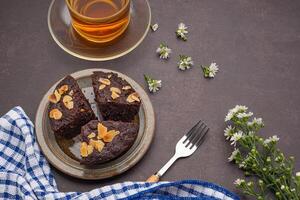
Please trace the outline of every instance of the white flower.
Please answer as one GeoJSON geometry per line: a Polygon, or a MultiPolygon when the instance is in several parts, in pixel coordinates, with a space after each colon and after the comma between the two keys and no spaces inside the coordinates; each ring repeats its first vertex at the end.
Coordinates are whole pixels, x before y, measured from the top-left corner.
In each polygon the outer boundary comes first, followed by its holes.
{"type": "Polygon", "coordinates": [[[283,190],[285,189],[285,186],[283,185],[281,185],[280,189],[283,190]]]}
{"type": "Polygon", "coordinates": [[[192,58],[189,56],[184,55],[180,55],[180,59],[178,63],[178,67],[180,70],[184,70],[188,69],[192,66],[194,65],[192,58]]]}
{"type": "Polygon", "coordinates": [[[259,125],[257,126],[262,126],[263,124],[262,118],[255,118],[251,121],[253,122],[248,122],[248,124],[247,122],[248,126],[259,125]]]}
{"type": "Polygon", "coordinates": [[[214,77],[219,70],[218,65],[215,63],[211,63],[210,66],[202,66],[203,71],[204,75],[204,77],[209,78],[214,78],[214,77]]]}
{"type": "Polygon", "coordinates": [[[232,110],[231,108],[225,118],[225,122],[228,121],[229,121],[234,117],[236,113],[244,112],[247,111],[248,108],[245,106],[240,105],[236,105],[232,110]]]}
{"type": "Polygon", "coordinates": [[[162,43],[161,43],[159,47],[158,47],[156,51],[159,55],[159,57],[163,59],[167,59],[169,58],[169,54],[172,53],[172,50],[169,48],[168,47],[166,44],[162,43]]]}
{"type": "Polygon", "coordinates": [[[237,146],[236,145],[237,141],[239,141],[243,136],[243,132],[241,131],[237,131],[239,132],[234,133],[230,139],[231,143],[231,145],[237,146]]]}
{"type": "Polygon", "coordinates": [[[262,118],[255,118],[254,117],[253,122],[259,125],[262,125],[263,123],[262,118]]]}
{"type": "Polygon", "coordinates": [[[236,157],[239,152],[240,152],[239,149],[235,149],[232,153],[230,157],[228,158],[229,162],[233,161],[236,157]]]}
{"type": "Polygon", "coordinates": [[[238,113],[237,116],[237,118],[241,119],[249,117],[250,117],[254,114],[251,112],[247,113],[243,112],[242,113],[238,113]]]}
{"type": "Polygon", "coordinates": [[[234,112],[233,113],[231,109],[226,116],[225,118],[225,122],[228,121],[229,121],[234,117],[235,113],[234,112]]]}
{"type": "Polygon", "coordinates": [[[231,125],[229,125],[224,131],[224,135],[226,138],[227,141],[231,136],[233,133],[233,129],[231,125]]]}
{"type": "Polygon", "coordinates": [[[153,82],[149,84],[149,89],[151,92],[155,92],[159,90],[161,87],[161,82],[163,81],[159,80],[154,80],[153,82]]]}
{"type": "Polygon", "coordinates": [[[243,162],[239,164],[239,168],[244,168],[245,166],[245,162],[243,162]]]}
{"type": "Polygon", "coordinates": [[[235,108],[232,109],[236,111],[234,112],[244,112],[248,110],[248,107],[240,105],[236,105],[235,108]]]}
{"type": "Polygon", "coordinates": [[[250,136],[255,134],[255,132],[253,131],[249,131],[248,134],[250,136]]]}
{"type": "Polygon", "coordinates": [[[253,186],[253,182],[248,182],[247,185],[248,186],[250,187],[253,186]]]}
{"type": "Polygon", "coordinates": [[[151,93],[152,91],[153,93],[157,91],[161,88],[162,84],[162,81],[160,80],[156,80],[147,75],[144,75],[144,77],[148,85],[148,87],[151,93]]]}
{"type": "Polygon", "coordinates": [[[210,70],[209,77],[214,77],[219,70],[218,65],[215,63],[211,63],[211,65],[209,67],[209,72],[210,70]]]}
{"type": "Polygon", "coordinates": [[[234,181],[234,185],[240,186],[241,184],[245,183],[245,180],[241,179],[237,179],[234,181]]]}
{"type": "Polygon", "coordinates": [[[300,172],[297,172],[296,175],[296,177],[300,177],[300,172]]]}
{"type": "Polygon", "coordinates": [[[185,41],[187,40],[187,38],[186,34],[188,34],[187,27],[184,23],[180,23],[179,25],[178,23],[178,28],[176,32],[177,37],[180,38],[185,41]]]}
{"type": "Polygon", "coordinates": [[[271,142],[275,142],[279,141],[279,137],[278,139],[277,135],[273,135],[275,136],[270,137],[264,141],[264,143],[265,145],[271,143],[271,142]]]}
{"type": "Polygon", "coordinates": [[[151,24],[151,28],[154,33],[159,27],[160,26],[156,23],[152,25],[151,24]]]}

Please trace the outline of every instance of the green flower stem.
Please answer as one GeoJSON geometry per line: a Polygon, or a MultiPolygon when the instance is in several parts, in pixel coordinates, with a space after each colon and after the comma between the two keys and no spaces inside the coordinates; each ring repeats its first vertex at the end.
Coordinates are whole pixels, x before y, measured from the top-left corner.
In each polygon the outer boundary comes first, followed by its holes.
{"type": "Polygon", "coordinates": [[[260,179],[256,184],[252,182],[247,183],[243,180],[239,179],[236,183],[238,188],[242,190],[247,195],[253,196],[257,199],[270,199],[267,194],[270,192],[274,193],[276,199],[283,200],[300,200],[300,181],[299,172],[295,176],[293,175],[294,167],[294,157],[287,157],[276,147],[277,141],[280,139],[276,136],[273,136],[266,139],[261,138],[256,133],[263,127],[262,118],[255,118],[251,121],[252,112],[247,113],[247,107],[243,106],[236,106],[235,108],[231,109],[225,119],[227,121],[231,121],[231,126],[227,127],[225,131],[225,136],[236,148],[234,152],[230,157],[240,168],[244,170],[246,176],[254,176],[260,179]],[[257,188],[253,185],[258,185],[257,188]]]}

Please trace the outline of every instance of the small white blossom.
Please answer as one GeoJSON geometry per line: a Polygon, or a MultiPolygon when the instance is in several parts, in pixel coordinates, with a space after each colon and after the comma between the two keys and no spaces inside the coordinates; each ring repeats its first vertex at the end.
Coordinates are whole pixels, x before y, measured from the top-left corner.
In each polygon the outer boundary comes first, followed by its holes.
{"type": "Polygon", "coordinates": [[[151,28],[153,32],[157,31],[157,30],[159,27],[160,26],[156,23],[152,25],[151,24],[151,28]]]}
{"type": "Polygon", "coordinates": [[[244,112],[247,111],[248,108],[245,106],[240,105],[236,105],[232,110],[231,108],[225,118],[225,122],[228,121],[229,121],[234,117],[236,113],[244,112]]]}
{"type": "Polygon", "coordinates": [[[238,113],[237,116],[237,118],[241,119],[249,117],[250,117],[254,114],[251,112],[247,113],[243,112],[242,113],[238,113]]]}
{"type": "Polygon", "coordinates": [[[241,184],[245,183],[245,180],[241,179],[237,179],[234,181],[234,185],[240,186],[241,184]]]}
{"type": "Polygon", "coordinates": [[[253,122],[248,122],[248,124],[247,122],[248,126],[259,125],[257,126],[262,126],[263,124],[262,118],[255,118],[251,121],[253,122]]]}
{"type": "Polygon", "coordinates": [[[250,187],[253,186],[253,182],[249,182],[246,184],[250,187]]]}
{"type": "Polygon", "coordinates": [[[187,36],[186,35],[188,34],[187,27],[184,23],[180,23],[179,25],[178,23],[178,28],[176,32],[177,37],[180,38],[185,41],[187,40],[187,36]]]}
{"type": "Polygon", "coordinates": [[[281,185],[280,189],[283,190],[285,189],[285,186],[283,185],[281,185]]]}
{"type": "Polygon", "coordinates": [[[229,162],[233,161],[236,157],[239,152],[240,152],[239,149],[235,149],[232,153],[230,157],[228,158],[229,162]]]}
{"type": "Polygon", "coordinates": [[[178,68],[181,70],[191,69],[189,68],[194,65],[192,58],[189,56],[184,55],[180,55],[180,59],[178,63],[178,68]]]}
{"type": "Polygon", "coordinates": [[[208,66],[202,66],[203,71],[204,75],[204,77],[209,78],[214,78],[216,74],[219,70],[218,65],[216,63],[212,63],[208,66]]]}
{"type": "Polygon", "coordinates": [[[244,112],[248,110],[248,107],[240,105],[236,105],[235,108],[232,109],[236,112],[244,112]]]}
{"type": "Polygon", "coordinates": [[[296,175],[296,177],[300,177],[300,172],[297,172],[296,175]]]}
{"type": "Polygon", "coordinates": [[[224,135],[226,138],[226,140],[230,139],[230,138],[233,133],[233,129],[231,125],[229,125],[224,131],[224,135]]]}
{"type": "Polygon", "coordinates": [[[225,118],[225,122],[228,121],[229,121],[234,117],[235,113],[231,111],[229,111],[225,118]]]}
{"type": "Polygon", "coordinates": [[[250,136],[254,135],[256,133],[253,131],[249,131],[248,134],[250,136]]]}
{"type": "Polygon", "coordinates": [[[161,43],[159,47],[158,47],[156,51],[159,55],[160,58],[163,59],[167,59],[169,58],[169,54],[172,53],[172,50],[169,48],[168,47],[166,44],[162,43],[161,43]]]}
{"type": "Polygon", "coordinates": [[[273,135],[275,136],[270,137],[264,141],[264,143],[265,145],[271,143],[271,142],[275,142],[279,141],[279,137],[278,139],[277,135],[273,135]]]}
{"type": "Polygon", "coordinates": [[[160,80],[156,80],[147,75],[144,75],[145,81],[146,81],[148,85],[149,91],[154,93],[154,92],[158,91],[161,87],[162,85],[162,81],[160,80]]]}
{"type": "Polygon", "coordinates": [[[239,168],[244,168],[245,166],[245,162],[243,162],[239,164],[239,168]]]}
{"type": "Polygon", "coordinates": [[[231,145],[237,146],[236,145],[237,141],[239,141],[243,136],[243,132],[241,131],[237,131],[239,132],[234,133],[230,139],[231,143],[231,145]]]}

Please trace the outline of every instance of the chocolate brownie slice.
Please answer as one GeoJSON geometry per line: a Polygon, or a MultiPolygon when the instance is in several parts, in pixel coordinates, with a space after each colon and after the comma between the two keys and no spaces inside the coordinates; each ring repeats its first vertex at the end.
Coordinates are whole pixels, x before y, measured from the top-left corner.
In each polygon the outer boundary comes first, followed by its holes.
{"type": "Polygon", "coordinates": [[[138,132],[138,125],[134,123],[127,122],[113,121],[105,121],[99,122],[98,120],[94,120],[90,122],[81,128],[81,145],[80,152],[82,157],[81,164],[89,165],[93,165],[103,163],[109,161],[118,157],[126,152],[133,144],[136,139],[138,132]]]}
{"type": "Polygon", "coordinates": [[[141,104],[139,96],[126,80],[125,80],[120,77],[115,73],[95,72],[92,76],[92,83],[95,95],[95,100],[97,103],[100,112],[104,120],[109,120],[131,122],[134,118],[134,116],[138,114],[139,110],[141,104]]]}
{"type": "Polygon", "coordinates": [[[67,76],[57,85],[53,93],[49,97],[49,114],[50,124],[53,131],[58,137],[71,138],[79,134],[80,134],[81,126],[96,118],[87,99],[85,97],[75,79],[71,76],[67,76]]]}

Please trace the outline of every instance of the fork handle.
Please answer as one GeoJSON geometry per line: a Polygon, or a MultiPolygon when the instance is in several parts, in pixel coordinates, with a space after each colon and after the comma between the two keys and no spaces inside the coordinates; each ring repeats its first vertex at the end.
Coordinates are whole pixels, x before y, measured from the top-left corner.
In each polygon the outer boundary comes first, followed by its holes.
{"type": "Polygon", "coordinates": [[[152,175],[145,181],[151,183],[155,183],[159,181],[160,177],[158,175],[154,174],[152,175]]]}
{"type": "Polygon", "coordinates": [[[171,166],[179,157],[177,154],[174,154],[172,158],[156,173],[148,178],[147,181],[148,182],[158,182],[160,178],[171,166]]]}

